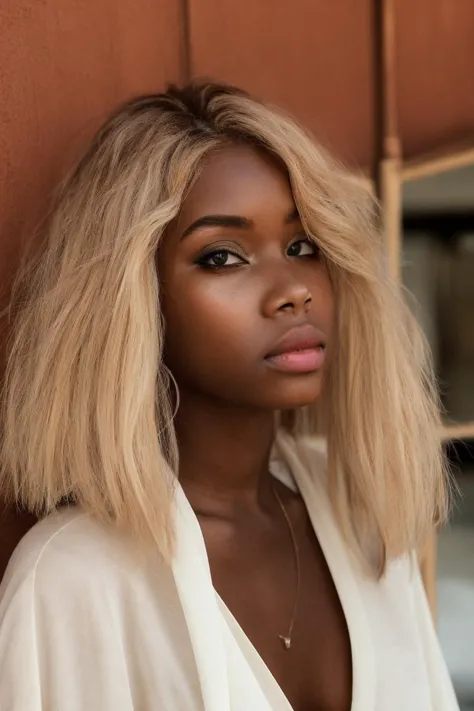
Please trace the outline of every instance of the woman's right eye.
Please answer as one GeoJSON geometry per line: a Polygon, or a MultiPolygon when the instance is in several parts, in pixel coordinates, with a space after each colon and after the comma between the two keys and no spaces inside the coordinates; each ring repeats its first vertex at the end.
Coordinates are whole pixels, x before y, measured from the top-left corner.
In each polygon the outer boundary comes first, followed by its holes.
{"type": "Polygon", "coordinates": [[[220,249],[209,252],[198,259],[197,262],[201,267],[212,269],[226,268],[236,266],[239,264],[244,263],[244,260],[238,255],[226,249],[220,249]]]}

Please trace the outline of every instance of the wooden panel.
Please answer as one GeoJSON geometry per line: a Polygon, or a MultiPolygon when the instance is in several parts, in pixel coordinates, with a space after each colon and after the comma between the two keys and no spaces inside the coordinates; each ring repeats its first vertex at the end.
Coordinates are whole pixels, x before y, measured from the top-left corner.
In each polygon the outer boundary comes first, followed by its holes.
{"type": "Polygon", "coordinates": [[[396,49],[397,89],[399,108],[399,124],[404,155],[411,157],[430,151],[441,145],[456,142],[474,133],[474,3],[470,0],[396,0],[396,49]]]}
{"type": "Polygon", "coordinates": [[[351,165],[370,166],[374,156],[374,81],[373,20],[370,0],[340,0],[334,3],[323,0],[257,0],[189,0],[190,61],[193,75],[220,79],[232,83],[285,108],[310,127],[320,140],[351,165]]]}
{"type": "Polygon", "coordinates": [[[1,289],[0,304],[4,303],[22,240],[44,212],[47,195],[61,173],[69,164],[104,117],[116,104],[134,94],[161,89],[165,81],[179,79],[179,54],[180,40],[178,0],[103,0],[99,2],[51,0],[2,0],[0,7],[0,196],[0,279],[1,289]]]}

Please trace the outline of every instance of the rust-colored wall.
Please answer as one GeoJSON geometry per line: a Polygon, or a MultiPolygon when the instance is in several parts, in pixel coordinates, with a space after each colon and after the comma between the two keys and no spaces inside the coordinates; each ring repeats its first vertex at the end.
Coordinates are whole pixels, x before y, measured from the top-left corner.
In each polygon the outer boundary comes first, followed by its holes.
{"type": "MultiPolygon", "coordinates": [[[[106,114],[118,103],[134,94],[162,89],[166,81],[179,79],[181,69],[182,33],[178,0],[1,0],[0,11],[0,311],[5,306],[23,241],[44,213],[50,192],[62,172],[67,168],[106,114]]],[[[31,519],[0,512],[0,577],[13,547],[30,524],[31,519]]],[[[0,342],[5,332],[6,320],[0,321],[0,342]]]]}
{"type": "Polygon", "coordinates": [[[333,3],[326,0],[239,0],[189,0],[190,61],[192,73],[198,76],[211,76],[239,85],[260,97],[283,106],[309,127],[320,140],[348,164],[369,167],[374,157],[374,53],[372,0],[339,0],[333,3]]]}
{"type": "Polygon", "coordinates": [[[399,126],[404,156],[408,158],[463,140],[468,136],[474,136],[474,2],[470,0],[395,0],[396,72],[399,126]]]}
{"type": "Polygon", "coordinates": [[[108,111],[121,101],[134,94],[161,89],[166,81],[179,79],[181,35],[178,0],[97,0],[93,2],[86,0],[2,0],[0,7],[0,282],[4,293],[16,261],[20,240],[43,213],[49,192],[59,176],[70,163],[108,111]]]}

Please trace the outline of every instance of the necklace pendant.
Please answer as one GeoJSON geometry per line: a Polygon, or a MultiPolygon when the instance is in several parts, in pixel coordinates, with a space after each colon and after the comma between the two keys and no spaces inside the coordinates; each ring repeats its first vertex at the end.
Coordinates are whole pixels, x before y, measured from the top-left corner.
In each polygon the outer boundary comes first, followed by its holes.
{"type": "Polygon", "coordinates": [[[285,649],[289,650],[291,647],[292,642],[291,637],[286,637],[282,635],[279,635],[279,639],[281,639],[284,645],[285,649]]]}

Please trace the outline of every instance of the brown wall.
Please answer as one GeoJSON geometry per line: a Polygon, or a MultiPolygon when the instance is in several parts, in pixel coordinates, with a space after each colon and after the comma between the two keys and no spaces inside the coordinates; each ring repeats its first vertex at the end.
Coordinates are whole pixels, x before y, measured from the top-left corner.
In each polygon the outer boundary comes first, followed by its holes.
{"type": "Polygon", "coordinates": [[[97,0],[91,3],[84,0],[45,0],[2,0],[0,7],[0,282],[4,293],[20,248],[20,241],[43,214],[48,194],[59,176],[70,163],[108,111],[118,103],[133,94],[161,89],[165,80],[178,80],[180,68],[180,30],[178,0],[97,0]]]}
{"type": "Polygon", "coordinates": [[[408,158],[432,151],[439,146],[452,144],[474,136],[474,2],[470,0],[395,0],[396,72],[399,124],[404,156],[408,158]]]}
{"type": "Polygon", "coordinates": [[[346,162],[353,165],[369,166],[374,158],[374,56],[372,0],[339,0],[335,3],[324,0],[243,0],[189,0],[190,56],[191,71],[195,75],[217,77],[243,87],[261,97],[286,108],[312,129],[316,136],[346,162]]]}

